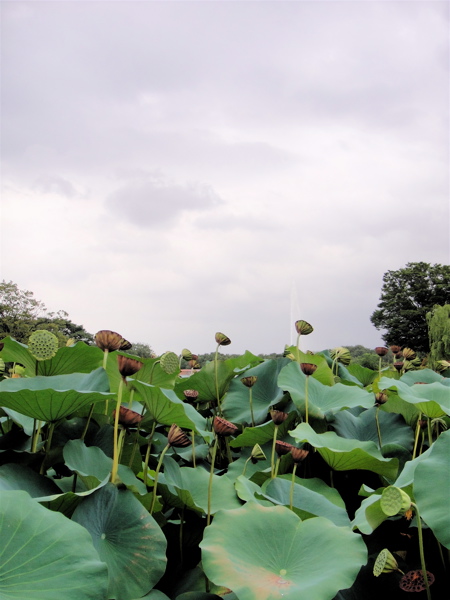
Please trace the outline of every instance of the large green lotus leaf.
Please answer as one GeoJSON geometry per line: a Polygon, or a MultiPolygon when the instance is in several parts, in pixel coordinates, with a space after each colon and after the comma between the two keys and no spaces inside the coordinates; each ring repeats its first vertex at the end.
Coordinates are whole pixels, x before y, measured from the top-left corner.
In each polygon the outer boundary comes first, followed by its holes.
{"type": "MultiPolygon", "coordinates": [[[[230,442],[230,447],[252,447],[256,444],[262,445],[269,441],[273,440],[275,428],[274,422],[271,419],[268,423],[254,427],[247,427],[242,434],[238,435],[235,439],[230,442]]],[[[298,416],[296,412],[291,412],[288,417],[278,428],[277,439],[280,440],[284,440],[288,431],[292,426],[298,416]]]]}
{"type": "Polygon", "coordinates": [[[167,544],[164,534],[154,519],[129,490],[119,490],[114,484],[108,484],[84,500],[75,510],[72,519],[86,528],[89,532],[100,557],[108,566],[109,578],[108,597],[120,600],[128,600],[139,598],[155,586],[164,573],[166,565],[165,553],[167,544]]]}
{"type": "Polygon", "coordinates": [[[399,397],[397,393],[393,391],[388,391],[388,401],[380,407],[380,412],[394,413],[402,416],[405,421],[410,427],[415,428],[415,427],[420,411],[415,405],[408,402],[399,397]]]}
{"type": "MultiPolygon", "coordinates": [[[[373,395],[358,386],[350,386],[338,383],[332,386],[324,385],[318,381],[313,377],[309,377],[308,398],[308,408],[310,417],[324,418],[326,412],[337,412],[343,409],[358,406],[362,406],[368,408],[373,405],[374,399],[373,395]]],[[[278,383],[279,387],[291,394],[291,398],[299,409],[304,413],[305,411],[305,385],[307,376],[302,373],[298,364],[293,362],[282,369],[279,376],[278,383]]]]}
{"type": "MultiPolygon", "coordinates": [[[[264,506],[273,506],[274,502],[264,499],[263,493],[261,487],[252,481],[248,479],[245,476],[241,475],[236,479],[234,486],[235,485],[236,492],[240,499],[245,502],[255,502],[264,506]]],[[[279,502],[275,502],[277,504],[279,502]]]]}
{"type": "Polygon", "coordinates": [[[54,357],[48,360],[42,361],[38,361],[38,375],[47,376],[51,376],[74,373],[88,373],[102,366],[103,352],[96,346],[89,346],[83,342],[79,342],[72,346],[60,348],[54,357]]]}
{"type": "Polygon", "coordinates": [[[4,490],[22,490],[28,492],[30,496],[34,498],[60,493],[60,490],[53,480],[43,475],[40,475],[27,466],[19,464],[12,463],[0,466],[0,493],[4,490]]]}
{"type": "MultiPolygon", "coordinates": [[[[95,487],[111,473],[112,469],[112,459],[105,454],[99,447],[95,446],[87,447],[82,440],[78,439],[67,442],[63,450],[64,459],[67,467],[82,476],[86,477],[90,476],[95,478],[95,487]]],[[[132,470],[125,465],[119,464],[118,469],[118,474],[119,478],[129,489],[142,495],[147,493],[147,489],[143,482],[136,478],[132,470]]]]}
{"type": "Polygon", "coordinates": [[[384,378],[379,381],[380,388],[395,389],[400,397],[404,400],[412,404],[425,415],[431,419],[445,415],[450,415],[450,390],[445,386],[437,382],[431,383],[424,385],[416,384],[411,386],[401,381],[397,381],[394,383],[390,380],[384,378]]]}
{"type": "Polygon", "coordinates": [[[405,465],[402,471],[397,478],[393,486],[403,489],[413,484],[415,475],[415,471],[417,467],[420,463],[428,458],[431,452],[431,448],[428,448],[427,450],[413,460],[408,461],[405,465]]]}
{"type": "MultiPolygon", "coordinates": [[[[208,504],[208,494],[209,474],[206,470],[201,468],[179,467],[178,463],[170,457],[166,456],[164,460],[164,473],[160,478],[161,482],[167,485],[170,491],[176,494],[183,504],[189,508],[206,513],[208,504]]],[[[213,474],[211,501],[211,514],[215,514],[219,509],[231,509],[239,507],[240,503],[236,496],[233,482],[226,477],[221,477],[213,474]]]]}
{"type": "MultiPolygon", "coordinates": [[[[342,363],[338,362],[337,365],[337,375],[341,381],[346,382],[351,384],[355,384],[361,387],[361,381],[346,367],[342,363]]],[[[330,355],[330,350],[323,350],[315,353],[316,356],[319,355],[324,357],[327,363],[330,368],[332,375],[332,381],[327,385],[334,385],[335,381],[333,373],[333,368],[335,374],[336,370],[336,365],[333,366],[333,360],[330,355]]]]}
{"type": "Polygon", "coordinates": [[[358,364],[351,364],[347,367],[347,371],[361,383],[365,387],[371,384],[376,378],[378,374],[377,372],[358,364]]]}
{"type": "Polygon", "coordinates": [[[296,348],[296,346],[291,346],[285,350],[288,351],[293,355],[294,359],[293,364],[305,363],[314,364],[318,367],[317,368],[312,378],[320,382],[324,385],[331,386],[335,383],[333,374],[329,366],[327,358],[323,355],[321,353],[312,355],[304,353],[296,348]]]}
{"type": "MultiPolygon", "coordinates": [[[[124,355],[139,360],[144,365],[136,374],[129,378],[127,378],[128,384],[123,391],[123,403],[128,399],[128,395],[132,387],[131,382],[140,381],[168,389],[173,389],[175,382],[178,378],[179,371],[168,375],[161,367],[159,362],[159,358],[143,358],[135,356],[131,353],[120,352],[124,355]]],[[[118,367],[117,356],[117,352],[112,352],[108,354],[106,370],[110,381],[111,391],[117,391],[121,377],[118,367]]]]}
{"type": "Polygon", "coordinates": [[[414,495],[422,517],[425,521],[441,544],[450,550],[450,513],[449,509],[450,493],[450,429],[441,434],[431,447],[429,455],[417,465],[414,475],[414,495]]]}
{"type": "Polygon", "coordinates": [[[50,511],[41,506],[24,491],[3,491],[1,495],[0,513],[0,597],[4,600],[92,600],[106,600],[107,570],[105,563],[100,561],[88,532],[82,527],[58,513],[50,511]]]}
{"type": "Polygon", "coordinates": [[[388,518],[386,514],[382,511],[380,502],[381,494],[373,494],[362,501],[361,505],[357,510],[353,521],[352,522],[352,528],[357,529],[362,533],[369,536],[376,528],[388,518]]]}
{"type": "Polygon", "coordinates": [[[302,597],[311,600],[331,600],[339,590],[351,587],[361,567],[367,560],[367,550],[362,538],[346,527],[337,527],[330,520],[320,517],[301,521],[297,515],[285,507],[264,507],[254,503],[248,503],[241,508],[231,511],[219,511],[210,527],[206,527],[201,545],[203,567],[208,578],[215,583],[229,587],[240,600],[297,600],[302,597]]]}
{"type": "Polygon", "coordinates": [[[234,423],[251,423],[251,416],[249,400],[249,388],[244,385],[241,380],[242,377],[256,376],[257,380],[252,389],[252,399],[254,418],[256,423],[266,420],[269,407],[276,404],[281,400],[283,393],[277,384],[277,379],[280,369],[290,361],[287,359],[268,360],[246,371],[230,382],[229,389],[222,402],[222,408],[225,418],[234,423]]]}
{"type": "MultiPolygon", "coordinates": [[[[378,447],[378,439],[375,416],[377,409],[374,407],[368,410],[364,410],[358,415],[352,413],[352,411],[342,411],[336,414],[331,425],[336,433],[341,437],[349,439],[357,439],[363,441],[373,441],[378,447]]],[[[406,424],[401,416],[392,413],[388,413],[379,411],[378,416],[382,443],[383,447],[388,444],[397,444],[404,447],[408,450],[412,450],[414,441],[414,433],[410,426],[406,424]]]]}
{"type": "MultiPolygon", "coordinates": [[[[337,490],[329,487],[320,479],[316,478],[306,479],[295,477],[293,499],[293,505],[298,515],[302,520],[318,516],[324,517],[330,519],[336,526],[350,526],[350,521],[344,503],[337,490]]],[[[286,475],[269,480],[261,487],[264,493],[264,497],[279,505],[290,506],[291,476],[286,475]]]]}
{"type": "Polygon", "coordinates": [[[146,417],[150,416],[154,420],[159,424],[168,425],[175,423],[180,427],[200,432],[206,429],[206,420],[196,411],[194,407],[181,401],[177,396],[174,391],[136,381],[133,384],[141,396],[146,406],[147,410],[146,417]]]}
{"type": "Polygon", "coordinates": [[[345,470],[362,469],[372,471],[393,480],[397,474],[399,461],[395,458],[384,458],[374,442],[364,442],[354,439],[346,439],[338,436],[333,432],[327,432],[322,434],[318,434],[311,428],[309,424],[301,423],[295,430],[290,432],[291,436],[301,443],[307,442],[314,446],[328,465],[338,471],[345,470]]]}
{"type": "Polygon", "coordinates": [[[9,336],[7,336],[1,340],[4,346],[0,353],[1,358],[6,362],[10,362],[17,363],[24,366],[26,368],[25,375],[29,377],[35,376],[36,372],[36,360],[28,350],[28,346],[17,341],[9,336]]]}
{"type": "Polygon", "coordinates": [[[108,379],[104,370],[100,368],[88,374],[78,373],[45,377],[37,377],[26,379],[6,379],[0,383],[0,405],[10,408],[30,417],[48,422],[55,422],[75,412],[84,406],[104,400],[112,395],[109,391],[108,379]]]}
{"type": "Polygon", "coordinates": [[[439,374],[432,370],[427,368],[428,369],[424,369],[409,371],[405,373],[401,376],[399,381],[408,385],[411,386],[418,382],[425,383],[443,382],[444,378],[439,374]]]}
{"type": "MultiPolygon", "coordinates": [[[[175,391],[181,398],[185,389],[193,389],[199,391],[198,401],[208,402],[216,400],[215,369],[213,360],[204,366],[200,371],[195,372],[190,377],[180,379],[175,386],[175,391]]],[[[236,375],[233,365],[228,361],[217,361],[217,367],[219,394],[221,399],[226,392],[230,382],[236,375]]]]}
{"type": "Polygon", "coordinates": [[[78,492],[67,491],[63,493],[48,495],[40,497],[36,497],[36,500],[43,506],[50,510],[61,513],[67,517],[71,518],[77,506],[82,502],[83,498],[93,493],[97,490],[109,483],[109,476],[108,476],[94,488],[83,491],[76,491],[78,492]]]}

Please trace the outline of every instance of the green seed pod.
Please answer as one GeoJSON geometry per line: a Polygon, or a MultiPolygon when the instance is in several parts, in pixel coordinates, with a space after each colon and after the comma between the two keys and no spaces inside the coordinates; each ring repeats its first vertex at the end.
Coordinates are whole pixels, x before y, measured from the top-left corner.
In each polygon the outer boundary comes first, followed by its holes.
{"type": "Polygon", "coordinates": [[[299,320],[295,322],[295,327],[298,334],[304,335],[308,335],[313,332],[313,327],[307,322],[303,320],[299,320]]]}
{"type": "Polygon", "coordinates": [[[248,377],[241,378],[241,382],[247,387],[249,388],[253,387],[257,380],[257,376],[246,376],[248,377]]]}
{"type": "Polygon", "coordinates": [[[168,374],[172,374],[176,373],[179,369],[179,364],[177,355],[173,352],[166,352],[161,356],[160,361],[160,365],[164,372],[168,374]]]}
{"type": "Polygon", "coordinates": [[[221,346],[225,346],[231,344],[231,340],[224,334],[220,332],[217,332],[215,335],[215,340],[217,344],[221,346]]]}
{"type": "Polygon", "coordinates": [[[388,573],[394,571],[398,571],[403,573],[399,568],[396,560],[389,550],[385,548],[381,551],[377,557],[373,568],[373,572],[374,576],[378,577],[382,573],[388,573]]]}
{"type": "Polygon", "coordinates": [[[411,508],[411,498],[404,491],[397,487],[393,486],[389,486],[383,490],[380,502],[380,506],[384,514],[388,516],[392,516],[405,512],[411,508]]]}
{"type": "Polygon", "coordinates": [[[265,454],[264,453],[259,444],[255,444],[251,452],[251,460],[254,465],[257,461],[265,460],[266,458],[265,454]]]}
{"type": "Polygon", "coordinates": [[[193,360],[193,353],[188,349],[184,348],[181,352],[181,355],[184,360],[188,361],[193,360]]]}
{"type": "Polygon", "coordinates": [[[336,347],[330,351],[330,356],[332,360],[336,360],[345,366],[349,365],[351,361],[351,356],[350,352],[347,348],[343,347],[336,347]]]}
{"type": "Polygon", "coordinates": [[[28,341],[28,349],[33,356],[39,361],[47,360],[55,356],[59,346],[57,337],[52,333],[46,330],[38,330],[32,333],[28,341]]]}

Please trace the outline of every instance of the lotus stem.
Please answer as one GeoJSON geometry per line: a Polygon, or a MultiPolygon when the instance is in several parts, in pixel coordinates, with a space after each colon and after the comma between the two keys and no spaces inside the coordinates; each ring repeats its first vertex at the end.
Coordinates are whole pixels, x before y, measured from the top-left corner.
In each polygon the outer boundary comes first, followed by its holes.
{"type": "Polygon", "coordinates": [[[427,600],[431,600],[431,596],[430,592],[428,579],[427,574],[424,554],[423,541],[423,535],[422,530],[421,519],[418,507],[415,503],[411,503],[415,510],[416,514],[417,523],[418,531],[419,547],[421,566],[425,583],[427,595],[427,600]]]}
{"type": "Polygon", "coordinates": [[[242,474],[242,476],[245,476],[246,469],[249,461],[250,461],[252,457],[250,455],[246,461],[245,460],[244,468],[242,474]]]}
{"type": "Polygon", "coordinates": [[[149,384],[152,384],[153,373],[156,366],[156,364],[160,363],[160,360],[156,360],[153,364],[151,370],[149,378],[149,384]]]}
{"type": "Polygon", "coordinates": [[[250,409],[251,415],[252,427],[255,427],[254,414],[253,410],[252,395],[252,389],[250,386],[249,391],[249,397],[250,409]]]}
{"type": "Polygon", "coordinates": [[[378,369],[379,377],[381,377],[381,372],[382,368],[381,370],[382,364],[382,356],[379,356],[379,365],[378,369]]]}
{"type": "Polygon", "coordinates": [[[290,492],[290,505],[289,507],[292,512],[293,509],[293,502],[294,490],[295,480],[295,476],[297,465],[297,463],[294,463],[292,474],[290,492]]]}
{"type": "Polygon", "coordinates": [[[122,376],[119,383],[117,399],[115,414],[114,429],[113,461],[112,471],[111,476],[111,482],[115,483],[117,475],[119,459],[118,442],[118,430],[120,409],[123,390],[124,380],[122,376]]]}
{"type": "Polygon", "coordinates": [[[83,440],[84,440],[85,437],[88,430],[91,419],[94,409],[94,403],[92,403],[89,411],[86,423],[81,436],[80,439],[83,440]]]}
{"type": "Polygon", "coordinates": [[[150,513],[152,516],[156,500],[157,492],[157,486],[159,473],[161,468],[164,457],[167,451],[170,447],[170,444],[167,444],[161,453],[157,466],[155,473],[153,490],[152,501],[150,509],[150,513]]]}
{"type": "Polygon", "coordinates": [[[273,442],[272,446],[271,461],[271,478],[275,478],[275,468],[274,470],[275,464],[275,452],[276,444],[278,429],[278,425],[275,424],[273,442]]]}
{"type": "Polygon", "coordinates": [[[218,352],[220,345],[219,343],[216,348],[214,360],[214,368],[215,386],[217,402],[217,408],[219,417],[223,415],[222,414],[220,402],[219,388],[218,377],[218,352]]]}
{"type": "Polygon", "coordinates": [[[45,466],[46,461],[51,447],[52,438],[56,423],[55,422],[51,422],[48,431],[48,435],[46,443],[45,454],[44,458],[41,464],[40,473],[42,475],[44,474],[45,466]]]}
{"type": "Polygon", "coordinates": [[[275,469],[274,478],[276,478],[278,474],[279,466],[281,461],[281,457],[278,457],[276,462],[275,469]]]}
{"type": "Polygon", "coordinates": [[[375,416],[377,431],[378,439],[380,450],[381,452],[382,445],[382,441],[380,428],[379,421],[379,414],[378,416],[379,411],[379,407],[377,407],[376,410],[375,416]]]}
{"type": "Polygon", "coordinates": [[[137,429],[134,437],[133,446],[129,463],[129,467],[131,468],[136,452],[136,450],[138,446],[138,440],[140,433],[140,427],[141,423],[139,422],[137,425],[137,429]]]}
{"type": "Polygon", "coordinates": [[[419,413],[416,426],[415,440],[414,445],[412,457],[412,460],[414,460],[416,456],[418,441],[420,430],[420,423],[422,415],[422,413],[419,413]]]}
{"type": "Polygon", "coordinates": [[[148,440],[148,443],[144,462],[143,479],[145,485],[147,486],[148,469],[148,465],[152,441],[156,426],[156,421],[154,421],[148,440]]]}
{"type": "Polygon", "coordinates": [[[310,422],[308,420],[309,413],[308,412],[308,393],[309,379],[309,375],[306,375],[305,390],[305,419],[306,423],[310,422]]]}
{"type": "MultiPolygon", "coordinates": [[[[107,349],[104,350],[102,366],[105,371],[106,371],[107,362],[109,350],[107,349]]],[[[108,415],[109,401],[108,397],[106,400],[104,415],[108,415]]]]}
{"type": "Polygon", "coordinates": [[[207,516],[207,526],[209,526],[211,521],[211,506],[212,488],[214,469],[216,455],[218,444],[218,436],[216,435],[212,453],[210,473],[209,481],[208,486],[208,493],[207,516]]]}
{"type": "Polygon", "coordinates": [[[427,423],[428,441],[430,449],[431,447],[433,442],[432,437],[431,420],[432,419],[428,418],[427,423]]]}
{"type": "Polygon", "coordinates": [[[192,429],[191,434],[192,452],[192,457],[193,467],[196,468],[196,464],[195,447],[195,433],[192,429]]]}
{"type": "Polygon", "coordinates": [[[31,453],[35,453],[37,449],[37,444],[40,433],[42,422],[39,420],[34,419],[33,433],[31,447],[31,453]]]}
{"type": "Polygon", "coordinates": [[[131,410],[133,405],[133,401],[134,391],[135,391],[133,387],[130,392],[130,397],[128,405],[129,410],[130,408],[131,410]]]}
{"type": "Polygon", "coordinates": [[[126,429],[124,428],[122,428],[119,435],[118,444],[118,456],[119,454],[118,464],[120,464],[124,442],[124,438],[126,433],[126,429]]]}

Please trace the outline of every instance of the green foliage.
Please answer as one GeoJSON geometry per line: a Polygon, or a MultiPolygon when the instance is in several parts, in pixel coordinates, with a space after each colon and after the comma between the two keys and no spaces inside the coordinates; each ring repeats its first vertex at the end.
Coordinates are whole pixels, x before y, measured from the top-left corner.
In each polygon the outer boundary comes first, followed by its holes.
{"type": "Polygon", "coordinates": [[[59,346],[64,346],[70,338],[75,341],[83,341],[89,344],[93,343],[93,336],[84,330],[82,326],[76,324],[69,320],[68,313],[62,310],[56,313],[48,312],[44,303],[35,299],[33,292],[19,289],[18,285],[11,281],[7,282],[3,280],[0,284],[0,339],[9,336],[22,343],[26,343],[31,334],[37,330],[48,330],[58,338],[59,346]]]}
{"type": "Polygon", "coordinates": [[[445,360],[450,361],[450,303],[443,306],[434,306],[433,310],[427,313],[427,317],[430,351],[428,358],[428,363],[431,368],[435,369],[441,360],[445,360]]]}
{"type": "Polygon", "coordinates": [[[430,349],[427,325],[427,314],[436,305],[442,306],[450,303],[450,266],[437,264],[433,265],[422,262],[417,263],[408,263],[405,268],[394,271],[388,271],[384,274],[381,297],[377,308],[371,316],[371,321],[377,329],[385,329],[382,339],[389,345],[395,344],[412,348],[417,352],[427,353],[430,349]]]}

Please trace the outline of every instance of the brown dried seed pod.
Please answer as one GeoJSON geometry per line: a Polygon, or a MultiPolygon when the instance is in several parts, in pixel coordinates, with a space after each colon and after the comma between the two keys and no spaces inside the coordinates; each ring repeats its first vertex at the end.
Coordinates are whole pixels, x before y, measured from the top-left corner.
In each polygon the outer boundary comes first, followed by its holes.
{"type": "MultiPolygon", "coordinates": [[[[142,415],[134,411],[123,406],[120,406],[119,415],[119,422],[126,427],[130,427],[138,423],[143,419],[142,415]]],[[[114,419],[116,412],[114,409],[113,414],[114,419]]]]}
{"type": "MultiPolygon", "coordinates": [[[[425,580],[421,569],[417,569],[408,572],[401,578],[399,586],[403,591],[410,592],[420,592],[426,589],[425,580]]],[[[435,579],[434,575],[430,571],[426,571],[427,574],[428,584],[431,585],[434,583],[435,579]]]]}
{"type": "Polygon", "coordinates": [[[300,367],[303,373],[308,376],[313,375],[317,368],[317,365],[309,363],[302,363],[301,362],[300,367]]]}
{"type": "Polygon", "coordinates": [[[294,447],[291,447],[291,453],[295,464],[296,463],[297,464],[303,461],[309,453],[309,451],[307,450],[294,447]]]}
{"type": "Polygon", "coordinates": [[[241,381],[246,387],[250,388],[253,387],[257,380],[257,376],[250,376],[242,378],[241,377],[241,381]]]}
{"type": "Polygon", "coordinates": [[[198,397],[199,396],[199,392],[197,390],[189,389],[183,391],[183,394],[187,400],[191,401],[195,401],[198,397]]]}
{"type": "Polygon", "coordinates": [[[376,347],[375,350],[376,354],[381,357],[386,355],[388,353],[389,349],[385,347],[376,347]]]}
{"type": "Polygon", "coordinates": [[[144,366],[143,363],[135,359],[119,354],[117,355],[118,365],[119,371],[124,379],[135,374],[144,366]]]}
{"type": "Polygon", "coordinates": [[[272,420],[275,424],[275,425],[279,425],[285,421],[288,417],[288,413],[286,413],[282,411],[275,410],[271,410],[270,413],[272,420]]]}
{"type": "Polygon", "coordinates": [[[276,445],[275,446],[278,456],[280,456],[288,454],[293,448],[295,451],[295,447],[288,443],[280,440],[281,441],[276,441],[276,445]]]}
{"type": "Polygon", "coordinates": [[[382,392],[379,392],[375,394],[375,404],[376,406],[380,406],[388,401],[388,396],[386,393],[382,392]]]}
{"type": "Polygon", "coordinates": [[[122,336],[118,333],[110,330],[101,330],[95,334],[94,339],[96,345],[102,350],[112,351],[119,350],[121,346],[121,344],[125,341],[122,336]]]}
{"type": "Polygon", "coordinates": [[[235,425],[221,417],[215,416],[213,423],[213,429],[217,435],[226,436],[232,435],[238,431],[238,429],[235,425]]]}
{"type": "Polygon", "coordinates": [[[190,445],[191,441],[184,431],[176,424],[172,424],[169,431],[168,436],[168,444],[172,447],[186,447],[190,445]]]}

